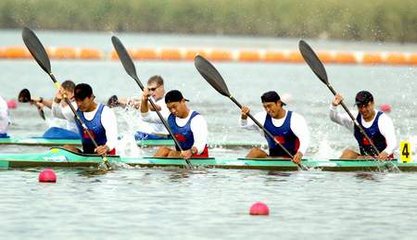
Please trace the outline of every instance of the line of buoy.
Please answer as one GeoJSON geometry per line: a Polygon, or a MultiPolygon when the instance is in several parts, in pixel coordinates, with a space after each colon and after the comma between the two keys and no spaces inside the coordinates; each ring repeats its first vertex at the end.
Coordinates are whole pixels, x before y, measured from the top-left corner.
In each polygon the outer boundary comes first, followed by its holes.
{"type": "MultiPolygon", "coordinates": [[[[302,57],[298,50],[280,50],[258,49],[241,49],[237,50],[227,49],[198,49],[176,48],[141,48],[137,49],[130,49],[128,50],[133,59],[138,60],[152,60],[175,61],[191,61],[197,53],[213,61],[261,62],[286,63],[305,63],[302,57]]],[[[417,65],[417,53],[391,52],[369,52],[357,51],[353,52],[339,51],[323,51],[318,53],[321,60],[325,63],[348,64],[373,64],[400,65],[417,65]]],[[[58,47],[46,48],[49,56],[54,59],[71,59],[94,60],[103,60],[110,59],[114,60],[118,58],[115,51],[106,52],[100,49],[88,48],[58,47]]],[[[7,47],[0,48],[0,59],[24,59],[31,58],[29,51],[25,47],[19,46],[7,47]]]]}

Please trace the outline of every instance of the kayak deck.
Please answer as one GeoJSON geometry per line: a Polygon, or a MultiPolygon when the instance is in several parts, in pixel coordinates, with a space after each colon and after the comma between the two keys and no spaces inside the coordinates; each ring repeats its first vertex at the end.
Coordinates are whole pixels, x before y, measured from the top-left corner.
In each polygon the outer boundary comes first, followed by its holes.
{"type": "MultiPolygon", "coordinates": [[[[0,138],[0,145],[14,145],[37,146],[50,146],[48,147],[57,146],[70,145],[81,146],[81,141],[78,139],[55,139],[39,138],[36,137],[32,138],[0,138]]],[[[255,147],[255,146],[259,147],[263,145],[258,143],[239,142],[227,141],[221,142],[211,142],[208,144],[210,148],[217,147],[235,148],[240,147],[255,147]]],[[[148,140],[140,140],[136,141],[137,145],[140,147],[169,146],[174,146],[174,143],[172,139],[156,139],[148,140]]]]}
{"type": "MultiPolygon", "coordinates": [[[[101,157],[96,155],[74,153],[61,148],[52,148],[51,150],[41,153],[28,153],[0,154],[0,168],[6,169],[11,168],[53,167],[98,167],[103,161],[101,157]]],[[[287,159],[271,159],[221,158],[204,158],[198,159],[190,159],[191,164],[195,167],[222,168],[231,169],[258,169],[267,170],[294,171],[298,170],[298,166],[287,159]]],[[[362,160],[344,160],[340,159],[320,160],[304,159],[301,164],[310,169],[318,169],[324,171],[375,171],[387,169],[393,164],[403,171],[417,171],[417,163],[400,163],[396,161],[384,162],[366,159],[362,160]]],[[[182,167],[186,167],[185,159],[173,158],[135,157],[107,156],[108,159],[111,164],[119,165],[126,164],[131,166],[146,167],[165,167],[169,166],[182,167]]]]}

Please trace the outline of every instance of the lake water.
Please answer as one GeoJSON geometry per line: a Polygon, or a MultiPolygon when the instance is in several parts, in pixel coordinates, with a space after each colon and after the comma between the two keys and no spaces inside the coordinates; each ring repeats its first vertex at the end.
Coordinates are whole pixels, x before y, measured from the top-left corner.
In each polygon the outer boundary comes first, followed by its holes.
{"type": "MultiPolygon", "coordinates": [[[[117,169],[104,175],[88,170],[57,169],[58,181],[55,185],[37,183],[38,169],[0,171],[0,181],[4,183],[0,195],[0,220],[2,237],[16,239],[47,237],[53,239],[271,239],[416,239],[417,231],[414,227],[416,206],[412,205],[417,193],[417,175],[406,173],[330,173],[317,171],[288,173],[261,171],[212,169],[188,171],[177,169],[117,169]],[[253,217],[248,215],[249,206],[256,201],[264,201],[272,209],[269,217],[253,217]]],[[[317,158],[335,158],[347,146],[355,146],[355,140],[350,132],[328,120],[328,108],[333,95],[315,76],[306,64],[221,63],[215,62],[215,66],[223,76],[232,94],[239,102],[252,108],[252,112],[261,111],[260,95],[266,91],[275,90],[282,95],[291,95],[287,108],[303,115],[308,123],[311,134],[311,143],[306,157],[317,158]]],[[[417,68],[408,66],[326,65],[330,82],[334,88],[345,96],[347,106],[353,107],[355,93],[366,88],[374,94],[377,106],[385,102],[393,107],[390,116],[394,121],[398,139],[416,141],[416,90],[417,68]]],[[[239,110],[230,100],[220,95],[199,75],[192,62],[137,61],[136,66],[139,77],[144,82],[151,76],[157,74],[164,77],[167,89],[179,89],[190,101],[190,107],[202,113],[208,122],[211,141],[265,141],[258,133],[240,130],[238,126],[239,110]]],[[[111,95],[135,97],[141,90],[126,73],[118,61],[52,61],[52,71],[59,80],[72,79],[77,83],[84,82],[91,84],[99,101],[106,102],[111,95]]],[[[124,34],[119,37],[127,47],[170,46],[201,47],[297,49],[298,39],[272,39],[266,38],[124,34]]],[[[16,98],[21,88],[29,88],[34,96],[52,97],[55,91],[52,82],[33,60],[0,60],[0,93],[5,99],[16,98]]],[[[39,32],[39,37],[46,46],[95,47],[111,51],[110,33],[50,32],[39,32]]],[[[10,112],[13,120],[9,135],[24,137],[41,135],[49,125],[38,116],[35,108],[21,104],[10,112]]],[[[380,44],[330,41],[309,41],[315,49],[392,50],[417,52],[417,45],[380,44]]],[[[19,30],[0,31],[0,46],[23,45],[19,30]]],[[[117,109],[120,135],[127,134],[129,129],[127,122],[135,120],[130,113],[117,109]]],[[[212,149],[212,156],[243,156],[249,149],[212,149]]],[[[46,150],[42,147],[0,146],[0,152],[36,152],[46,150]]],[[[143,154],[151,154],[153,149],[146,149],[143,154]]]]}

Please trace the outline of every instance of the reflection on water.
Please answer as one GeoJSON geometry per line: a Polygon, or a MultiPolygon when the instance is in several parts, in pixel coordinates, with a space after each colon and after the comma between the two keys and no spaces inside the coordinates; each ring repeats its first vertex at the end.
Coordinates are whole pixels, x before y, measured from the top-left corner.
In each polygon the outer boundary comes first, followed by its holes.
{"type": "Polygon", "coordinates": [[[410,239],[417,237],[417,231],[411,225],[402,223],[417,220],[411,213],[417,210],[414,204],[404,203],[404,199],[416,199],[417,195],[415,183],[417,179],[415,174],[370,173],[366,172],[352,173],[336,173],[316,171],[310,172],[291,172],[221,169],[192,170],[168,168],[132,168],[110,171],[105,174],[89,169],[55,169],[59,180],[54,184],[38,184],[37,179],[40,169],[33,169],[22,171],[1,171],[0,181],[7,182],[0,193],[2,236],[27,238],[47,234],[53,238],[65,239],[70,238],[88,238],[92,233],[98,238],[109,236],[120,239],[132,238],[151,239],[213,239],[221,235],[223,239],[267,239],[279,235],[281,239],[319,238],[324,239],[351,239],[353,230],[356,237],[366,239],[369,235],[369,229],[380,229],[375,236],[381,239],[401,238],[405,231],[410,239]],[[271,215],[263,219],[248,216],[248,209],[256,201],[266,202],[271,211],[271,215]],[[29,226],[30,231],[20,231],[22,224],[29,226]],[[63,224],[69,227],[59,231],[63,224]],[[389,229],[380,227],[390,225],[389,229]],[[108,230],[103,232],[103,225],[108,230]],[[159,225],[155,229],[155,221],[159,225]],[[294,229],[294,225],[302,226],[294,229]]]}
{"type": "Polygon", "coordinates": [[[364,180],[374,181],[378,181],[377,176],[375,173],[369,172],[359,172],[354,175],[357,179],[364,180]]]}

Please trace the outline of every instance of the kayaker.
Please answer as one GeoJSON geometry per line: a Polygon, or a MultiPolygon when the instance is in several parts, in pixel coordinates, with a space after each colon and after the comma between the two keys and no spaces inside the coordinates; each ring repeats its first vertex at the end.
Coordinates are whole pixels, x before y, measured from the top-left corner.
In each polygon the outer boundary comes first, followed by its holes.
{"type": "MultiPolygon", "coordinates": [[[[77,127],[73,121],[69,121],[65,119],[56,117],[61,111],[59,107],[60,105],[64,107],[67,105],[65,101],[62,101],[62,96],[58,95],[52,100],[46,100],[40,97],[40,101],[35,101],[35,104],[42,107],[45,106],[51,108],[52,114],[52,118],[49,122],[49,127],[42,136],[43,138],[52,139],[81,139],[77,127]]],[[[75,84],[72,80],[67,80],[62,82],[61,86],[70,101],[74,102],[74,92],[75,84]]],[[[71,114],[71,112],[65,114],[71,114]]],[[[69,112],[71,110],[68,108],[69,112]]]]}
{"type": "Polygon", "coordinates": [[[359,150],[345,149],[340,157],[340,158],[351,159],[355,159],[368,156],[377,157],[378,159],[385,160],[393,158],[393,152],[397,146],[397,142],[393,123],[390,117],[381,111],[376,110],[375,107],[373,95],[368,91],[359,91],[355,98],[355,105],[357,106],[358,112],[356,116],[356,121],[365,131],[379,152],[379,156],[365,136],[361,133],[347,113],[342,113],[337,111],[337,108],[343,100],[343,96],[340,94],[336,94],[330,106],[330,118],[332,121],[344,126],[353,132],[358,144],[359,150]]]}
{"type": "MultiPolygon", "coordinates": [[[[189,108],[187,105],[188,100],[184,98],[181,92],[177,90],[171,90],[165,96],[165,100],[166,106],[169,111],[169,115],[162,112],[162,116],[167,120],[169,126],[180,145],[183,151],[181,152],[179,148],[173,149],[166,147],[160,147],[154,156],[157,157],[183,157],[184,159],[195,158],[205,158],[209,155],[208,151],[207,140],[208,135],[207,124],[203,116],[197,112],[189,108]]],[[[153,93],[145,91],[142,98],[141,109],[142,117],[144,121],[156,123],[160,123],[162,122],[158,116],[150,113],[149,108],[148,98],[153,93]]]]}
{"type": "MultiPolygon", "coordinates": [[[[20,102],[26,103],[27,102],[37,107],[40,114],[43,119],[47,121],[49,128],[43,133],[42,138],[49,139],[80,139],[79,133],[75,123],[62,119],[54,117],[54,114],[52,114],[52,118],[46,119],[43,109],[46,107],[54,111],[53,107],[54,99],[58,104],[66,105],[65,101],[61,101],[62,97],[51,99],[47,99],[40,97],[32,97],[28,89],[24,89],[20,91],[18,98],[20,102]]],[[[73,93],[75,85],[73,81],[69,80],[65,80],[61,85],[63,89],[65,89],[69,99],[73,99],[73,93]]],[[[55,104],[55,108],[59,105],[55,104]]]]}
{"type": "MultiPolygon", "coordinates": [[[[164,85],[164,81],[162,77],[158,75],[154,75],[148,79],[147,84],[148,85],[144,88],[144,92],[140,94],[150,96],[158,108],[163,114],[167,116],[169,112],[164,101],[165,90],[164,85]]],[[[135,134],[135,140],[141,140],[148,139],[146,140],[165,139],[170,138],[168,132],[162,123],[151,123],[143,121],[140,117],[137,124],[137,131],[135,134]]],[[[142,96],[141,98],[128,100],[127,98],[118,99],[117,96],[112,96],[108,102],[108,106],[113,107],[118,106],[123,107],[132,106],[137,109],[140,109],[142,96]]],[[[149,105],[151,111],[150,113],[157,117],[157,114],[153,111],[156,111],[149,105]]]]}
{"type": "Polygon", "coordinates": [[[10,120],[9,115],[7,102],[0,96],[0,138],[7,138],[9,137],[7,133],[9,125],[10,125],[10,120]]]}
{"type": "MultiPolygon", "coordinates": [[[[285,147],[287,151],[293,155],[293,160],[295,163],[299,163],[306,152],[309,142],[309,131],[305,120],[301,115],[283,108],[286,104],[282,102],[280,97],[276,91],[267,91],[261,97],[261,101],[265,110],[254,115],[254,117],[259,123],[263,124],[264,128],[270,132],[281,145],[285,147]]],[[[241,110],[240,124],[241,128],[261,131],[268,143],[269,153],[257,147],[251,149],[246,157],[251,158],[282,157],[288,158],[290,157],[275,141],[275,140],[264,134],[263,130],[258,127],[247,115],[250,111],[249,107],[243,106],[241,110]]]]}
{"type": "MultiPolygon", "coordinates": [[[[82,121],[84,123],[99,147],[96,148],[86,131],[84,131],[80,123],[76,119],[69,106],[60,106],[61,114],[55,115],[58,117],[63,117],[68,120],[76,123],[77,127],[82,138],[83,153],[89,153],[91,154],[96,153],[100,155],[106,154],[115,155],[115,147],[117,143],[117,138],[118,134],[117,129],[117,121],[114,112],[108,107],[102,104],[95,102],[95,98],[91,86],[84,83],[76,85],[74,89],[74,97],[75,101],[73,105],[82,121]]],[[[57,94],[57,98],[64,93],[65,90],[61,87],[57,94]]],[[[74,151],[74,147],[68,146],[66,147],[74,151]]]]}

